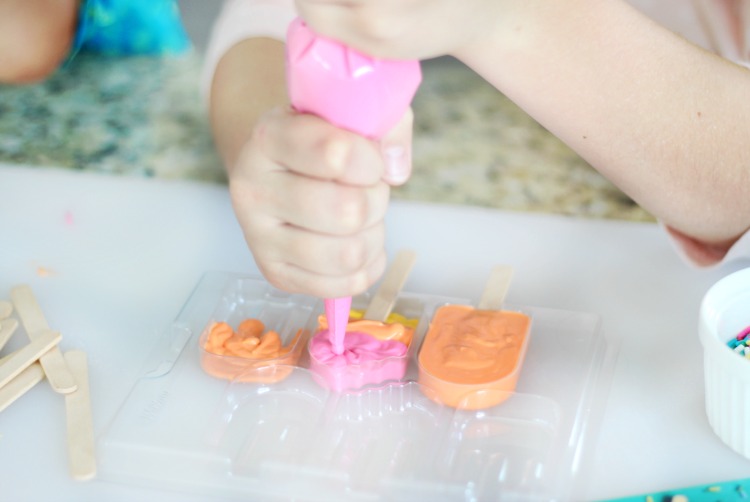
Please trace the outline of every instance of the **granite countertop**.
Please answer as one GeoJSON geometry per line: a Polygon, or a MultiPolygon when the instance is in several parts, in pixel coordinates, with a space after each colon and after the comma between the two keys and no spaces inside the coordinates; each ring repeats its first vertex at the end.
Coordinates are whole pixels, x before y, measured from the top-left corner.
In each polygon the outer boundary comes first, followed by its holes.
{"type": "MultiPolygon", "coordinates": [[[[199,89],[201,58],[195,51],[185,56],[166,58],[140,57],[114,58],[84,53],[43,83],[27,86],[0,86],[0,162],[100,172],[115,175],[198,180],[211,183],[227,183],[213,144],[199,89]]],[[[393,190],[393,198],[493,207],[517,211],[545,212],[585,217],[653,221],[653,217],[618,190],[565,145],[471,71],[451,60],[437,60],[423,64],[424,79],[414,102],[415,122],[414,175],[407,185],[393,190]]]]}

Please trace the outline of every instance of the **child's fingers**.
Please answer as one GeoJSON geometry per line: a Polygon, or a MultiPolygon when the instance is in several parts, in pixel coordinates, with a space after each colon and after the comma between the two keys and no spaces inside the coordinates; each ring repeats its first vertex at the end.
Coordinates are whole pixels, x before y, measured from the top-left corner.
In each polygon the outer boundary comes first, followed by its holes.
{"type": "Polygon", "coordinates": [[[392,186],[396,186],[404,184],[410,178],[412,170],[412,159],[413,113],[410,107],[397,125],[382,138],[381,143],[381,150],[385,163],[385,167],[383,177],[383,181],[392,186]]]}
{"type": "Polygon", "coordinates": [[[383,220],[387,210],[390,190],[388,186],[381,182],[374,186],[366,188],[353,187],[333,182],[320,181],[289,173],[280,173],[278,177],[279,185],[287,192],[287,198],[278,200],[276,217],[289,224],[320,233],[341,236],[352,235],[383,220]]]}
{"type": "Polygon", "coordinates": [[[279,109],[263,118],[230,173],[230,192],[236,215],[259,269],[271,283],[284,290],[328,297],[353,295],[366,290],[382,273],[385,267],[384,238],[384,220],[387,209],[390,187],[383,181],[385,164],[379,143],[335,127],[316,117],[279,109]]]}
{"type": "Polygon", "coordinates": [[[311,28],[319,34],[341,41],[347,45],[371,56],[384,58],[393,57],[392,52],[410,51],[410,47],[403,47],[403,41],[413,29],[415,18],[425,18],[424,9],[432,10],[436,9],[436,2],[430,2],[399,0],[390,1],[382,0],[369,1],[355,0],[297,0],[296,6],[300,15],[311,28]]]}
{"type": "Polygon", "coordinates": [[[245,234],[245,238],[258,263],[282,262],[318,275],[348,275],[368,266],[385,248],[385,225],[382,219],[373,225],[348,235],[338,236],[316,232],[307,228],[293,225],[268,215],[261,213],[262,209],[252,205],[244,206],[240,203],[235,203],[235,211],[239,222],[245,234]]]}
{"type": "Polygon", "coordinates": [[[262,254],[270,261],[284,262],[290,265],[314,274],[332,276],[346,276],[367,268],[384,251],[385,227],[382,222],[351,236],[339,237],[317,234],[300,228],[284,225],[278,227],[267,233],[267,243],[262,254]]]}
{"type": "Polygon", "coordinates": [[[384,162],[377,143],[351,132],[336,127],[316,116],[307,114],[300,114],[288,109],[277,109],[264,117],[256,130],[261,148],[270,159],[296,173],[324,180],[336,180],[340,182],[357,186],[365,186],[374,184],[383,176],[384,162]]]}
{"type": "Polygon", "coordinates": [[[291,292],[297,292],[325,298],[331,298],[356,295],[361,293],[377,281],[384,271],[386,266],[386,256],[384,251],[376,255],[374,260],[365,267],[350,274],[336,276],[320,274],[299,268],[288,262],[278,261],[259,263],[260,270],[270,283],[279,288],[291,292]]]}
{"type": "Polygon", "coordinates": [[[245,160],[256,167],[252,169],[238,169],[230,184],[231,195],[237,215],[243,227],[252,224],[254,219],[266,217],[279,223],[302,228],[316,233],[343,236],[352,235],[383,220],[387,210],[389,195],[389,186],[382,182],[367,188],[354,187],[331,181],[325,181],[300,175],[276,166],[258,152],[249,152],[245,160]]]}

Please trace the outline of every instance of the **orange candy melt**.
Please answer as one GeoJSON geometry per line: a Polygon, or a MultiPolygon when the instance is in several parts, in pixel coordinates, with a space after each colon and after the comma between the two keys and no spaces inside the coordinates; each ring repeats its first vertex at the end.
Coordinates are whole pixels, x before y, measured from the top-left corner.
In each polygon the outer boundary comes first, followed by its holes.
{"type": "Polygon", "coordinates": [[[291,346],[283,347],[280,336],[277,332],[270,330],[266,332],[264,324],[256,319],[246,319],[238,327],[236,332],[226,322],[216,322],[211,326],[205,346],[206,350],[218,355],[231,356],[258,359],[268,359],[283,356],[289,352],[291,346]]]}
{"type": "MultiPolygon", "coordinates": [[[[365,333],[379,340],[394,340],[403,343],[408,347],[411,343],[413,337],[414,329],[410,327],[407,327],[400,323],[386,323],[364,319],[356,320],[350,319],[347,325],[346,332],[358,332],[365,333]]],[[[326,317],[322,314],[318,319],[318,328],[322,330],[328,327],[326,317]]]]}
{"type": "Polygon", "coordinates": [[[291,371],[291,367],[297,363],[303,346],[297,342],[304,333],[303,329],[298,330],[293,339],[285,347],[278,332],[271,330],[266,331],[265,326],[260,320],[250,318],[242,321],[235,331],[227,322],[214,322],[202,336],[202,345],[205,350],[201,358],[202,367],[209,374],[223,379],[272,383],[284,379],[291,371]]]}
{"type": "Polygon", "coordinates": [[[419,380],[429,391],[429,397],[450,406],[474,409],[492,406],[504,400],[515,388],[518,376],[526,350],[531,320],[527,315],[518,312],[477,310],[471,307],[452,305],[439,308],[433,319],[418,356],[419,380]]]}

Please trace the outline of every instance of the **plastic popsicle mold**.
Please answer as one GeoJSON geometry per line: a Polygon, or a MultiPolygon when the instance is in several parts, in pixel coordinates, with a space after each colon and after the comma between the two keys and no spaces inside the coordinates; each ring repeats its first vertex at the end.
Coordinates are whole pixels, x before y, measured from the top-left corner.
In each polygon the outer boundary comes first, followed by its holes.
{"type": "MultiPolygon", "coordinates": [[[[501,405],[474,411],[443,406],[426,396],[424,386],[417,382],[417,362],[414,352],[424,337],[428,322],[440,306],[468,304],[469,299],[400,292],[392,310],[403,316],[418,320],[403,379],[342,393],[320,386],[303,353],[297,364],[257,367],[245,361],[244,372],[238,363],[233,381],[209,377],[199,362],[205,355],[200,339],[211,322],[223,321],[234,326],[244,318],[258,318],[287,341],[300,327],[313,332],[323,308],[321,299],[278,291],[259,277],[212,272],[205,275],[170,326],[158,340],[143,372],[102,434],[98,446],[98,477],[110,481],[145,484],[164,489],[178,489],[212,499],[275,500],[425,500],[450,502],[480,500],[583,500],[579,485],[591,477],[590,465],[615,363],[617,341],[602,332],[599,316],[527,306],[506,306],[505,310],[526,312],[534,321],[534,330],[517,388],[501,405]]],[[[371,295],[354,296],[352,307],[359,311],[372,303],[371,295]]],[[[746,366],[748,362],[724,347],[733,360],[746,366]]]]}

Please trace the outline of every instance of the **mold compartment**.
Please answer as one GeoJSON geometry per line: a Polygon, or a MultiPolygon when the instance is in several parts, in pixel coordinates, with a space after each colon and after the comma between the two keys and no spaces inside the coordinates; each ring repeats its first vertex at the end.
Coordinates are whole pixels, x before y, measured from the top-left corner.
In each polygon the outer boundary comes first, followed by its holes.
{"type": "MultiPolygon", "coordinates": [[[[421,334],[420,327],[425,324],[422,319],[425,313],[425,304],[418,298],[408,294],[404,294],[397,299],[391,314],[384,324],[402,324],[411,334],[406,352],[402,355],[378,357],[360,362],[343,364],[318,358],[312,347],[314,342],[312,337],[308,343],[309,367],[316,381],[323,387],[339,392],[404,380],[411,360],[418,344],[417,337],[421,334]],[[390,317],[398,317],[392,321],[390,317]]],[[[367,326],[367,321],[360,318],[350,319],[346,332],[364,332],[370,335],[371,331],[367,326]]],[[[369,293],[352,298],[352,309],[364,313],[371,299],[369,293]]],[[[320,329],[326,329],[325,318],[321,314],[317,328],[316,336],[320,329]]]]}
{"type": "Polygon", "coordinates": [[[511,499],[516,496],[530,497],[534,495],[542,496],[554,473],[554,453],[560,422],[561,410],[557,404],[546,398],[513,392],[502,405],[483,410],[457,410],[454,416],[447,434],[447,440],[436,461],[436,471],[440,478],[457,485],[471,487],[473,499],[486,501],[511,499]]]}
{"type": "Polygon", "coordinates": [[[430,479],[432,475],[428,452],[437,452],[436,437],[441,437],[451,418],[451,411],[427,399],[413,382],[389,385],[343,394],[331,392],[315,384],[309,371],[298,367],[284,382],[267,386],[239,382],[228,387],[223,401],[231,412],[223,414],[226,420],[221,420],[224,433],[219,441],[232,459],[230,469],[233,477],[243,479],[261,493],[283,492],[285,497],[296,499],[337,500],[346,494],[345,500],[370,500],[372,495],[382,491],[384,485],[395,479],[430,479]],[[294,486],[285,481],[279,486],[280,479],[296,479],[294,486]]]}
{"type": "Polygon", "coordinates": [[[504,310],[492,311],[478,310],[468,305],[443,305],[436,309],[418,354],[419,381],[429,397],[437,402],[460,409],[476,409],[487,408],[497,405],[512,395],[519,377],[531,335],[532,318],[523,312],[504,310]]]}
{"type": "Polygon", "coordinates": [[[320,301],[309,297],[284,293],[257,279],[247,278],[237,278],[228,282],[213,313],[203,329],[199,341],[201,365],[206,372],[214,377],[232,380],[244,374],[243,378],[255,378],[262,382],[271,382],[280,380],[288,376],[290,368],[298,363],[308,338],[315,326],[315,313],[320,307],[320,301]],[[236,331],[243,321],[250,319],[259,320],[264,326],[264,331],[275,331],[279,336],[282,349],[277,357],[249,357],[231,354],[218,354],[208,349],[208,343],[210,331],[216,323],[223,322],[236,331]],[[257,368],[267,368],[263,371],[248,371],[257,368]]]}

